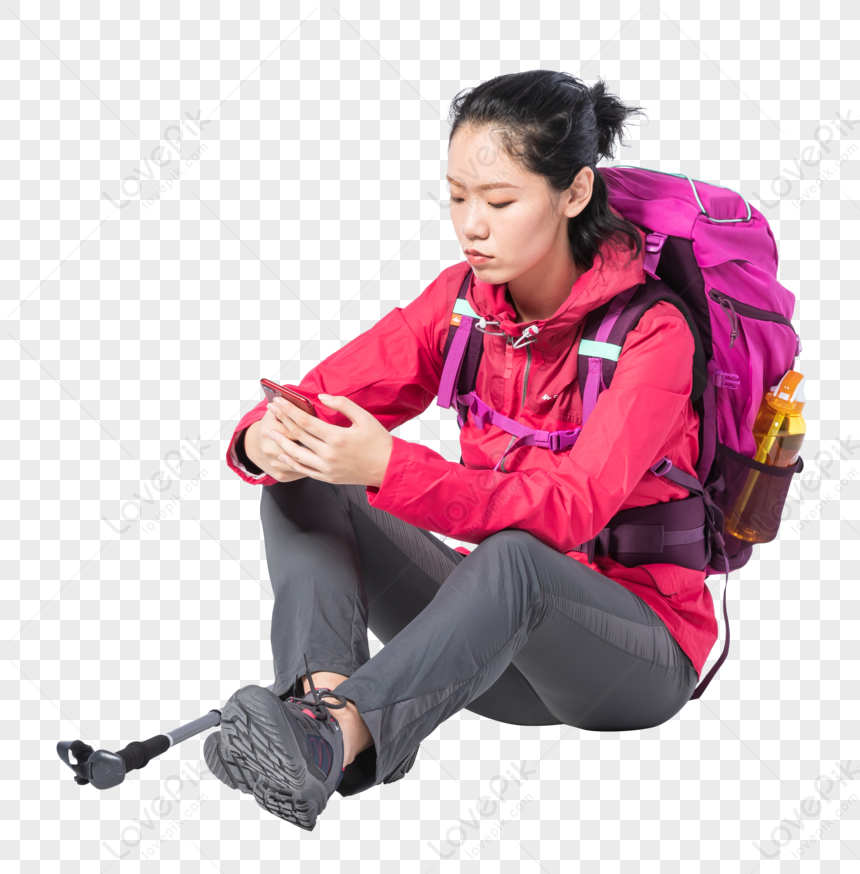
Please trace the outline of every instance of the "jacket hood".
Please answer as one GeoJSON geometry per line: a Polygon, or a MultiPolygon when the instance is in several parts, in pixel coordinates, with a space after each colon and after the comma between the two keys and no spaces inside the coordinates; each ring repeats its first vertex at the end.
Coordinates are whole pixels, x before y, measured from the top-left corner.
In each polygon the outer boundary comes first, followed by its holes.
{"type": "Polygon", "coordinates": [[[516,323],[516,312],[506,297],[509,285],[487,283],[479,280],[474,272],[467,294],[467,299],[474,311],[488,321],[500,323],[488,326],[488,335],[500,331],[515,339],[520,338],[527,327],[536,326],[538,331],[533,342],[528,345],[545,352],[559,345],[567,346],[576,341],[576,335],[584,323],[584,317],[619,293],[644,282],[645,233],[638,229],[643,241],[642,251],[639,256],[628,263],[631,250],[626,248],[613,249],[607,242],[603,243],[600,250],[605,260],[595,257],[592,267],[576,280],[568,297],[550,318],[516,323]]]}

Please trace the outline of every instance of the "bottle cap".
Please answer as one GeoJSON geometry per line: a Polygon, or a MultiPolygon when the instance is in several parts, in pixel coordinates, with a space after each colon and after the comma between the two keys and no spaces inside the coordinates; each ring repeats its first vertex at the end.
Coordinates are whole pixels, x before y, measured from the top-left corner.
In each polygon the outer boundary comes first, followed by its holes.
{"type": "Polygon", "coordinates": [[[798,414],[806,401],[804,389],[805,376],[797,371],[788,370],[777,385],[772,386],[766,397],[767,403],[775,409],[784,414],[798,414]]]}

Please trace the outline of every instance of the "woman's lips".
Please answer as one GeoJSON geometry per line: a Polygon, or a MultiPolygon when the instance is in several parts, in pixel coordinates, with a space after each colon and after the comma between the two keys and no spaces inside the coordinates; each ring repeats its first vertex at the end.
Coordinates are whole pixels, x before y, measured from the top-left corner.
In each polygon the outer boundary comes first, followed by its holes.
{"type": "Polygon", "coordinates": [[[492,256],[480,255],[474,254],[470,252],[465,254],[470,264],[476,265],[484,264],[491,260],[492,260],[492,256]]]}

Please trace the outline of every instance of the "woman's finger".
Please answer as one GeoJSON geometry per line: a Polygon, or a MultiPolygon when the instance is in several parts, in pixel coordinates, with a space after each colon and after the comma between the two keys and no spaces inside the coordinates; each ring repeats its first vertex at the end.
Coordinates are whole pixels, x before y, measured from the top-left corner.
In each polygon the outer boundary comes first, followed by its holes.
{"type": "Polygon", "coordinates": [[[282,456],[279,460],[292,471],[305,475],[311,478],[328,482],[330,481],[326,476],[316,469],[310,468],[294,460],[284,460],[288,456],[282,456]]]}
{"type": "Polygon", "coordinates": [[[275,404],[280,408],[280,412],[289,420],[304,434],[309,435],[321,443],[328,444],[332,437],[339,435],[343,428],[335,426],[305,412],[284,398],[276,398],[275,404]]]}
{"type": "MultiPolygon", "coordinates": [[[[319,464],[320,460],[316,454],[306,447],[299,446],[295,443],[274,430],[269,430],[268,435],[283,451],[289,460],[312,468],[318,470],[314,465],[319,464]]],[[[277,460],[283,460],[280,455],[277,460]]]]}
{"type": "MultiPolygon", "coordinates": [[[[291,433],[294,439],[313,451],[318,457],[324,457],[328,446],[326,441],[318,439],[310,429],[304,427],[305,424],[318,421],[315,417],[309,416],[290,403],[288,408],[281,408],[280,412],[283,419],[290,423],[291,433]]],[[[328,429],[334,427],[324,423],[328,429]]]]}
{"type": "Polygon", "coordinates": [[[291,437],[298,432],[296,425],[286,414],[286,413],[273,403],[270,403],[267,408],[267,412],[271,414],[279,424],[283,426],[291,437]]]}

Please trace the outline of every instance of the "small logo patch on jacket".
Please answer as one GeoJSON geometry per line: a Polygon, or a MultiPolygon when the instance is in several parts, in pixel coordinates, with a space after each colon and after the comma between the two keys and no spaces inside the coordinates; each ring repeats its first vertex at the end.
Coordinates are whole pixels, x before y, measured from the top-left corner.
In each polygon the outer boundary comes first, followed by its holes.
{"type": "Polygon", "coordinates": [[[541,400],[550,400],[555,398],[559,396],[557,394],[549,397],[549,395],[545,393],[540,399],[541,400]]]}

